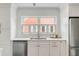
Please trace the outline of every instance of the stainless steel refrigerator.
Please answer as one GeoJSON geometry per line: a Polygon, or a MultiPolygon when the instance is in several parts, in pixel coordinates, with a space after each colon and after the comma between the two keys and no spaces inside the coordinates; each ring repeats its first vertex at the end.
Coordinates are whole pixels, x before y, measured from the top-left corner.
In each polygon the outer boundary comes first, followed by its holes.
{"type": "Polygon", "coordinates": [[[79,17],[70,17],[69,22],[69,50],[70,56],[79,56],[79,17]]]}

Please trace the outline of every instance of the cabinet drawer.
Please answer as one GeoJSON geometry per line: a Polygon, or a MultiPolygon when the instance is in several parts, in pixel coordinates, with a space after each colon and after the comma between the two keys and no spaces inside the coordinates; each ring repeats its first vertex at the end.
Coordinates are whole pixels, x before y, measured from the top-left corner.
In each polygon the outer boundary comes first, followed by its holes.
{"type": "Polygon", "coordinates": [[[38,44],[38,40],[30,40],[29,39],[28,44],[38,44]]]}
{"type": "Polygon", "coordinates": [[[39,40],[39,44],[50,44],[50,41],[46,40],[39,40]]]}
{"type": "Polygon", "coordinates": [[[53,41],[55,40],[51,41],[50,40],[50,44],[58,44],[59,41],[55,41],[57,40],[53,41]]]}

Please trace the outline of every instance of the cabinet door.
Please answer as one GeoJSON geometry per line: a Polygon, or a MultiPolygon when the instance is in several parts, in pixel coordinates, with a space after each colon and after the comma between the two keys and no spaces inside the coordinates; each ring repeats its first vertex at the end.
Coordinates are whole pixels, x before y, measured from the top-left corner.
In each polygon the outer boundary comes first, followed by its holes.
{"type": "Polygon", "coordinates": [[[66,41],[60,41],[61,52],[61,56],[66,56],[67,54],[67,52],[66,41]]]}
{"type": "Polygon", "coordinates": [[[38,56],[38,49],[37,44],[28,44],[28,54],[26,55],[31,56],[38,56]]]}
{"type": "Polygon", "coordinates": [[[57,56],[61,55],[60,49],[60,45],[58,41],[52,41],[50,44],[50,56],[57,56]]]}
{"type": "Polygon", "coordinates": [[[49,56],[49,44],[40,44],[39,47],[39,56],[49,56]]]}

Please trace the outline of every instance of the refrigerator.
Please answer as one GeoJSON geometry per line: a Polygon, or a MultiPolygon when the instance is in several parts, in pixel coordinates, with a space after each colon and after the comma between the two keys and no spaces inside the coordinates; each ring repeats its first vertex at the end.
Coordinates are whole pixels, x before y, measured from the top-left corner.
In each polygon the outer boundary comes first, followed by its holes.
{"type": "Polygon", "coordinates": [[[70,56],[79,56],[79,17],[70,17],[69,22],[69,52],[70,56]]]}

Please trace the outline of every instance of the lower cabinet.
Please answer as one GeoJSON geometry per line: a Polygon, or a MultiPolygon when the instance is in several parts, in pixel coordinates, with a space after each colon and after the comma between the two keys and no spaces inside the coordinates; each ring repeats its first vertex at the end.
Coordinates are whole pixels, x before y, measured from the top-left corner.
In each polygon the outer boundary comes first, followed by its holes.
{"type": "Polygon", "coordinates": [[[49,52],[50,54],[49,49],[49,44],[40,44],[39,51],[39,56],[49,56],[49,52]]]}
{"type": "Polygon", "coordinates": [[[35,41],[32,41],[30,43],[28,43],[28,56],[66,56],[66,53],[67,51],[66,51],[66,41],[57,41],[55,40],[55,41],[53,41],[51,40],[51,41],[39,41],[39,42],[37,41],[35,42],[35,41]],[[36,42],[37,42],[37,43],[36,42]]]}
{"type": "Polygon", "coordinates": [[[67,56],[67,48],[66,41],[60,41],[60,46],[61,48],[60,52],[61,50],[61,56],[67,56]]]}
{"type": "Polygon", "coordinates": [[[29,44],[28,47],[28,51],[27,55],[30,56],[38,56],[38,49],[37,44],[29,44]]]}
{"type": "Polygon", "coordinates": [[[60,42],[58,41],[50,41],[50,56],[60,56],[61,54],[61,50],[60,52],[61,47],[60,46],[60,42]]]}
{"type": "Polygon", "coordinates": [[[31,41],[33,42],[29,42],[28,45],[28,56],[49,56],[49,41],[48,43],[46,42],[39,42],[35,43],[35,41],[31,41]]]}
{"type": "Polygon", "coordinates": [[[64,40],[60,41],[50,41],[50,56],[66,56],[67,54],[67,50],[66,41],[64,40]]]}

